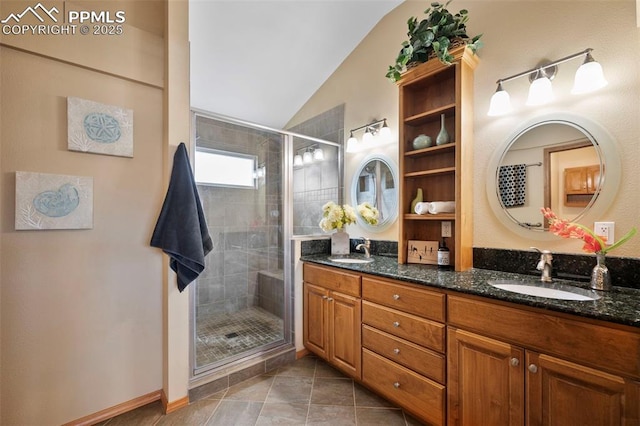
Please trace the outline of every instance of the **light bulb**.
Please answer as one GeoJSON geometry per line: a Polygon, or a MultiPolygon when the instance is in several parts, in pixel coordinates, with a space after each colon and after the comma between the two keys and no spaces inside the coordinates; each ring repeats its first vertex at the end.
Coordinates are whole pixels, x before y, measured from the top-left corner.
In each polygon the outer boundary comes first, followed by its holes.
{"type": "Polygon", "coordinates": [[[541,73],[539,77],[532,82],[529,89],[529,93],[526,105],[532,106],[536,106],[541,105],[548,103],[554,99],[552,85],[550,79],[545,76],[541,73]]]}
{"type": "Polygon", "coordinates": [[[574,85],[571,92],[573,94],[581,94],[594,91],[606,86],[608,83],[603,74],[602,66],[594,60],[590,53],[587,54],[583,63],[576,72],[574,81],[574,85]]]}
{"type": "Polygon", "coordinates": [[[512,110],[510,99],[510,95],[503,89],[501,81],[496,91],[493,95],[490,101],[490,107],[488,113],[489,116],[497,116],[506,114],[512,110]]]}
{"type": "Polygon", "coordinates": [[[305,164],[309,164],[313,162],[313,158],[311,152],[307,151],[306,150],[303,154],[303,163],[305,164]]]}
{"type": "Polygon", "coordinates": [[[313,159],[319,161],[325,160],[324,159],[324,153],[322,149],[318,148],[314,150],[313,155],[313,159]]]}
{"type": "Polygon", "coordinates": [[[389,142],[391,139],[391,131],[386,122],[386,119],[383,119],[383,124],[379,132],[380,138],[383,142],[389,142]]]}

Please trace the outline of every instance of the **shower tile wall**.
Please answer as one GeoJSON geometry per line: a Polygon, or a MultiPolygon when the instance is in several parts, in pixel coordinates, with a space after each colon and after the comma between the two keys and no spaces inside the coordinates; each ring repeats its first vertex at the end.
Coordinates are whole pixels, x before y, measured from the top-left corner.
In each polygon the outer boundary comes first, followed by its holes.
{"type": "Polygon", "coordinates": [[[214,248],[206,258],[206,269],[198,279],[196,303],[197,316],[236,311],[258,305],[258,272],[268,270],[282,270],[283,264],[281,226],[281,156],[282,144],[279,135],[222,122],[203,117],[197,117],[197,146],[257,156],[258,164],[266,167],[265,178],[259,178],[258,189],[234,188],[202,185],[198,186],[210,234],[214,243],[214,248]]]}
{"type": "MultiPolygon", "coordinates": [[[[326,157],[324,161],[307,165],[293,169],[293,235],[308,235],[317,234],[322,232],[318,225],[322,216],[322,207],[327,201],[341,202],[340,196],[343,189],[338,178],[341,172],[338,167],[338,148],[326,145],[321,145],[326,157]]],[[[293,132],[341,144],[344,144],[344,105],[340,105],[289,129],[293,132]]],[[[299,138],[294,138],[294,153],[310,144],[310,142],[299,138]]]]}

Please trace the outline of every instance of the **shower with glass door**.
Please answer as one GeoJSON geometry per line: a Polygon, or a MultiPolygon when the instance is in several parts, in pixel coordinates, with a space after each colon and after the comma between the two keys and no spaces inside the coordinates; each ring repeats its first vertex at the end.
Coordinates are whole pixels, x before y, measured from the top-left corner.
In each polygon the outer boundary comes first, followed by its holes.
{"type": "MultiPolygon", "coordinates": [[[[192,375],[196,376],[215,370],[236,361],[280,347],[291,343],[292,304],[290,241],[294,233],[293,222],[305,222],[309,218],[297,218],[306,208],[293,213],[300,190],[294,189],[293,180],[298,187],[306,181],[312,186],[320,183],[323,172],[334,180],[338,174],[339,148],[338,144],[300,136],[210,114],[197,112],[192,114],[195,140],[194,171],[198,190],[214,247],[205,259],[206,267],[192,288],[192,375]],[[316,173],[308,166],[304,174],[292,164],[295,153],[315,149],[324,156],[315,155],[316,173]]],[[[333,195],[335,191],[305,187],[303,201],[310,203],[318,216],[325,201],[320,195],[333,195]]]]}

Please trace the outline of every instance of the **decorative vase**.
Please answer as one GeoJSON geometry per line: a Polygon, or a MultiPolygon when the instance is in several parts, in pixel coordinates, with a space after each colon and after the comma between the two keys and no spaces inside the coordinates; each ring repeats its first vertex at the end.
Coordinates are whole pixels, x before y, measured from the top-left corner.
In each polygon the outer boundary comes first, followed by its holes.
{"type": "Polygon", "coordinates": [[[611,277],[608,269],[605,263],[605,253],[596,253],[596,257],[597,263],[593,269],[591,275],[590,287],[596,290],[607,291],[611,290],[612,285],[611,282],[611,277]]]}
{"type": "Polygon", "coordinates": [[[343,229],[337,229],[336,232],[331,235],[331,255],[348,255],[350,252],[350,238],[348,233],[343,229]]]}
{"type": "Polygon", "coordinates": [[[412,200],[409,213],[415,213],[415,207],[417,203],[422,202],[423,202],[423,193],[421,188],[418,188],[416,197],[412,200]]]}
{"type": "Polygon", "coordinates": [[[432,141],[431,137],[428,136],[423,134],[420,134],[414,139],[412,144],[414,149],[416,150],[426,148],[431,146],[432,145],[432,141]]]}
{"type": "Polygon", "coordinates": [[[436,145],[441,145],[449,143],[450,140],[449,135],[445,127],[445,114],[441,114],[441,128],[439,133],[436,138],[436,145]]]}

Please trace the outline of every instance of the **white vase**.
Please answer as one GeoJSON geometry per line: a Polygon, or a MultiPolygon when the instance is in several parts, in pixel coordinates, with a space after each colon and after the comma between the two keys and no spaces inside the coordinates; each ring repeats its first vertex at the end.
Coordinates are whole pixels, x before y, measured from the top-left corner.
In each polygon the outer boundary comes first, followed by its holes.
{"type": "Polygon", "coordinates": [[[350,238],[348,233],[343,230],[345,229],[340,229],[331,235],[331,255],[348,255],[350,252],[350,238]]]}

